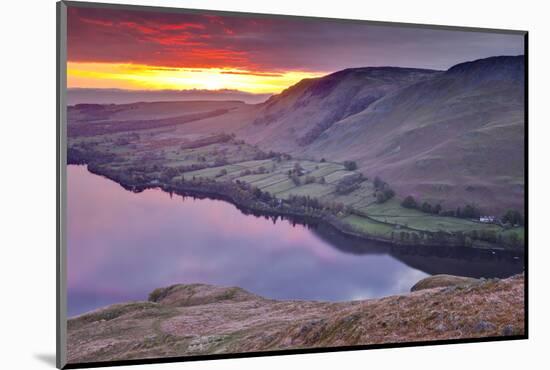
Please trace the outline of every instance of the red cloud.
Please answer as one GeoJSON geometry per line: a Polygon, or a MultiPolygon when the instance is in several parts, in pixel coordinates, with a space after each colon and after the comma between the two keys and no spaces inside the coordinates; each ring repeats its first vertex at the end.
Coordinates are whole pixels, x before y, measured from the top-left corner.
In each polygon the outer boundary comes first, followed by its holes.
{"type": "Polygon", "coordinates": [[[68,46],[69,60],[73,61],[100,62],[117,62],[159,65],[174,67],[252,67],[253,63],[247,58],[248,52],[229,47],[220,37],[236,34],[217,17],[194,15],[138,12],[107,9],[69,8],[68,46]]]}
{"type": "Polygon", "coordinates": [[[521,35],[440,30],[421,28],[390,27],[360,23],[292,18],[219,15],[160,12],[141,10],[113,9],[70,6],[68,10],[68,57],[70,61],[132,63],[171,67],[224,67],[259,72],[277,73],[292,70],[326,72],[352,67],[383,65],[444,69],[460,62],[496,55],[515,55],[523,53],[523,40],[521,35]]]}

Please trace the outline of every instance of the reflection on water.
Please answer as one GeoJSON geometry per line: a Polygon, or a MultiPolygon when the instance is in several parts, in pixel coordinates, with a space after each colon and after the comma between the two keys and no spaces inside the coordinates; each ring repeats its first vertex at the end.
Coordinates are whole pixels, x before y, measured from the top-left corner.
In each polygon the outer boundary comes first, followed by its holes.
{"type": "Polygon", "coordinates": [[[149,292],[156,288],[178,283],[206,283],[227,286],[238,286],[260,295],[274,299],[345,300],[386,296],[405,292],[420,279],[434,273],[448,273],[473,276],[506,276],[523,270],[522,260],[489,252],[479,253],[413,248],[402,249],[345,237],[326,226],[308,227],[286,221],[246,215],[230,204],[217,200],[174,197],[160,190],[150,189],[138,194],[127,191],[114,182],[88,172],[84,166],[68,166],[68,314],[72,316],[112,303],[146,299],[149,292]]]}

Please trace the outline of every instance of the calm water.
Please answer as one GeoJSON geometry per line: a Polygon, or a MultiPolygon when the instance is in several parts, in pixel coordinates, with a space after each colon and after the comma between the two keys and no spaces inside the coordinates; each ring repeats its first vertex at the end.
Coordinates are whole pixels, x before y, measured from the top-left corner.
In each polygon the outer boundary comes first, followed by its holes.
{"type": "Polygon", "coordinates": [[[400,249],[374,243],[348,239],[326,227],[308,227],[285,220],[275,220],[244,214],[233,205],[217,200],[174,197],[160,190],[152,189],[137,194],[125,190],[116,183],[88,172],[84,166],[68,166],[68,314],[72,316],[109,304],[134,300],[145,300],[153,289],[178,283],[206,283],[227,286],[238,286],[265,297],[283,299],[327,300],[331,301],[373,298],[406,292],[420,279],[434,273],[450,273],[471,276],[507,276],[523,270],[522,258],[486,252],[415,248],[400,249]]]}

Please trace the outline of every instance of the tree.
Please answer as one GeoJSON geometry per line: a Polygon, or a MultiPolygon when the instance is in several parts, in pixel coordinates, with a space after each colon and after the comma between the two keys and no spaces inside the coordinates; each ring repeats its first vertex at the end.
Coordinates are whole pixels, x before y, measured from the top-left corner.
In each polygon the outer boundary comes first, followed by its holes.
{"type": "Polygon", "coordinates": [[[417,203],[413,196],[409,195],[403,200],[401,204],[403,207],[412,209],[417,208],[417,203]]]}
{"type": "Polygon", "coordinates": [[[384,195],[386,200],[391,199],[395,194],[394,190],[392,189],[388,186],[386,186],[383,191],[384,195]]]}
{"type": "Polygon", "coordinates": [[[168,182],[173,178],[178,175],[179,171],[175,168],[171,167],[165,167],[161,172],[160,176],[160,180],[167,183],[168,182]]]}
{"type": "Polygon", "coordinates": [[[511,210],[510,208],[502,217],[502,222],[505,223],[509,223],[512,225],[523,225],[524,223],[524,219],[520,212],[516,210],[511,210]]]}
{"type": "Polygon", "coordinates": [[[305,184],[309,184],[314,183],[316,179],[315,178],[314,176],[308,175],[307,177],[306,175],[304,182],[305,184]]]}
{"type": "Polygon", "coordinates": [[[385,202],[390,199],[395,195],[395,193],[386,183],[384,187],[382,190],[378,190],[375,192],[376,202],[380,204],[385,202]]]}
{"type": "Polygon", "coordinates": [[[260,199],[262,195],[262,193],[261,189],[260,189],[256,187],[253,190],[253,194],[255,198],[260,199]]]}
{"type": "Polygon", "coordinates": [[[352,171],[357,169],[358,167],[356,162],[354,161],[344,161],[344,167],[348,170],[352,171]]]}
{"type": "Polygon", "coordinates": [[[361,183],[364,181],[363,175],[359,173],[355,173],[342,178],[338,182],[335,189],[338,194],[347,194],[359,188],[361,183]]]}
{"type": "Polygon", "coordinates": [[[422,212],[428,213],[432,213],[432,205],[425,201],[422,204],[421,208],[422,212]]]}
{"type": "Polygon", "coordinates": [[[272,197],[270,193],[268,192],[262,192],[260,198],[262,201],[267,203],[268,202],[272,200],[272,197]]]}
{"type": "Polygon", "coordinates": [[[221,177],[225,175],[227,175],[227,171],[224,167],[224,169],[221,169],[216,175],[216,177],[221,177]]]}
{"type": "Polygon", "coordinates": [[[509,237],[510,242],[513,246],[514,245],[518,244],[519,240],[519,235],[515,232],[510,232],[509,237]]]}
{"type": "Polygon", "coordinates": [[[462,211],[461,216],[464,218],[479,218],[481,213],[480,212],[480,211],[476,206],[472,204],[467,204],[462,211]]]}

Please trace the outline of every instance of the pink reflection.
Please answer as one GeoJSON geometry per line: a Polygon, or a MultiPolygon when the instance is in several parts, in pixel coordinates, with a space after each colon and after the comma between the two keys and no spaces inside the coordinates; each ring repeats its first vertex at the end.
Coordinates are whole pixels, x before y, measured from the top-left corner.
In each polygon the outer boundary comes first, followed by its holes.
{"type": "Polygon", "coordinates": [[[395,284],[402,271],[411,270],[387,255],[373,256],[359,256],[343,253],[303,226],[279,219],[274,225],[272,220],[244,215],[235,207],[225,202],[214,200],[171,197],[167,193],[153,189],[137,194],[125,190],[117,184],[100,176],[92,175],[83,166],[68,166],[68,282],[70,315],[112,303],[146,298],[153,289],[178,283],[205,283],[229,286],[236,285],[270,298],[343,300],[368,287],[376,296],[407,283],[395,284]]]}

